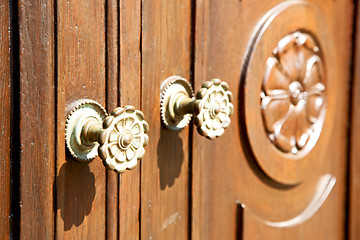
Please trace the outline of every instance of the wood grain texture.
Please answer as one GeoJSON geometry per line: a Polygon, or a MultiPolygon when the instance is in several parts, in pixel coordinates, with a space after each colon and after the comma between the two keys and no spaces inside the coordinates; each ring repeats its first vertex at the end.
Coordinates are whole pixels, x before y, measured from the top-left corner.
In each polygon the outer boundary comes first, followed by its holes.
{"type": "Polygon", "coordinates": [[[360,204],[359,200],[360,196],[360,157],[359,153],[360,145],[360,120],[359,122],[360,114],[360,52],[360,5],[358,2],[355,16],[354,21],[355,27],[353,49],[354,49],[353,56],[354,56],[353,67],[353,71],[352,100],[351,119],[350,146],[349,177],[349,208],[348,235],[350,240],[359,239],[360,235],[360,215],[358,214],[360,211],[360,204]]]}
{"type": "Polygon", "coordinates": [[[188,239],[189,193],[189,164],[188,127],[179,132],[171,132],[164,129],[160,124],[160,86],[165,79],[173,75],[178,75],[189,79],[191,63],[191,1],[169,1],[165,0],[159,1],[151,0],[142,2],[142,108],[150,126],[149,135],[149,144],[146,150],[146,154],[141,164],[141,239],[188,239]]]}
{"type": "MultiPolygon", "coordinates": [[[[108,112],[110,112],[114,109],[119,106],[118,95],[119,69],[119,23],[118,19],[119,15],[119,6],[117,0],[107,0],[106,17],[106,95],[106,107],[108,112]]],[[[118,239],[119,227],[119,193],[118,195],[119,174],[107,169],[106,175],[107,179],[106,194],[106,238],[110,240],[114,239],[118,239]]]]}
{"type": "MultiPolygon", "coordinates": [[[[120,48],[120,80],[119,84],[120,106],[131,105],[137,109],[141,109],[141,55],[140,51],[141,21],[141,1],[124,0],[120,0],[119,3],[120,34],[119,38],[120,48]]],[[[138,239],[140,235],[140,175],[142,162],[147,160],[147,156],[150,150],[147,146],[144,151],[146,151],[145,158],[139,161],[137,167],[120,175],[119,192],[119,221],[120,239],[138,239]]],[[[146,122],[150,116],[145,113],[146,122]]]]}
{"type": "MultiPolygon", "coordinates": [[[[243,136],[247,134],[242,125],[245,117],[241,114],[242,88],[245,94],[253,94],[246,84],[241,87],[241,68],[244,61],[252,35],[259,21],[269,10],[282,1],[273,0],[263,1],[196,1],[195,70],[195,89],[199,88],[204,81],[214,78],[219,78],[229,83],[234,99],[235,113],[232,117],[232,123],[221,138],[211,141],[206,140],[194,133],[193,144],[193,172],[192,239],[235,239],[239,234],[238,229],[243,229],[242,239],[342,239],[344,234],[345,185],[346,161],[348,92],[350,49],[352,22],[352,1],[312,1],[320,10],[322,18],[330,30],[325,34],[325,27],[319,28],[314,34],[319,37],[327,34],[328,38],[320,38],[320,43],[333,41],[332,54],[336,54],[336,58],[326,60],[331,73],[327,87],[331,89],[327,107],[328,119],[316,147],[312,154],[314,160],[318,161],[317,168],[311,169],[311,173],[301,184],[288,188],[273,181],[262,171],[251,153],[251,149],[243,142],[243,136]],[[329,172],[336,177],[337,182],[324,204],[314,216],[304,223],[290,228],[277,228],[265,226],[264,220],[280,221],[296,216],[307,206],[315,191],[314,187],[321,175],[329,172]],[[246,205],[243,221],[237,221],[237,201],[246,205]],[[237,222],[242,222],[244,226],[237,226],[237,222]]],[[[275,37],[286,26],[304,21],[312,27],[319,23],[312,21],[309,11],[294,9],[302,16],[301,21],[290,21],[284,18],[282,27],[270,29],[275,37]]],[[[277,46],[266,42],[259,48],[267,59],[267,51],[277,46]]],[[[266,142],[258,142],[258,148],[265,146],[266,142]]],[[[256,134],[264,134],[260,126],[256,134]]],[[[265,62],[258,61],[255,65],[264,65],[265,62]]]]}
{"type": "Polygon", "coordinates": [[[9,1],[2,0],[4,1],[0,1],[0,104],[1,108],[0,113],[0,138],[2,141],[0,147],[0,225],[0,239],[10,239],[10,162],[11,152],[10,148],[11,134],[11,90],[12,84],[11,80],[10,63],[11,60],[10,55],[10,14],[9,1]]]}
{"type": "MultiPolygon", "coordinates": [[[[141,2],[135,1],[121,0],[123,1],[108,1],[107,16],[107,107],[109,111],[118,106],[132,105],[140,110],[140,87],[141,83],[140,66],[140,36],[141,2]]],[[[111,172],[107,172],[107,239],[117,239],[120,233],[120,239],[138,239],[139,235],[140,187],[140,161],[137,168],[119,175],[111,172]],[[120,175],[120,180],[119,187],[116,182],[120,175]]]]}
{"type": "Polygon", "coordinates": [[[20,238],[35,239],[50,239],[54,237],[54,212],[53,185],[55,170],[55,105],[54,56],[54,2],[50,0],[36,1],[21,0],[19,4],[20,60],[20,148],[20,215],[20,238]]]}
{"type": "Polygon", "coordinates": [[[58,126],[57,145],[57,172],[56,185],[57,201],[56,234],[57,239],[83,239],[87,238],[104,239],[106,235],[106,171],[100,159],[96,158],[89,164],[76,161],[65,153],[65,146],[64,135],[66,107],[74,101],[83,98],[90,98],[105,106],[106,87],[105,58],[105,1],[59,1],[57,5],[57,48],[58,52],[57,61],[58,69],[57,83],[58,87],[57,104],[58,126]]]}

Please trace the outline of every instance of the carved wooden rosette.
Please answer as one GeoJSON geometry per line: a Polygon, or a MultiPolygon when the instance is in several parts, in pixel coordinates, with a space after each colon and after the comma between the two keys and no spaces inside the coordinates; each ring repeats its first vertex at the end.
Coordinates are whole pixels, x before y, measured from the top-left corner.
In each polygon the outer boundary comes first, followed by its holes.
{"type": "Polygon", "coordinates": [[[127,169],[132,169],[136,167],[138,159],[142,159],[145,153],[144,147],[148,144],[148,137],[147,133],[149,128],[148,123],[144,120],[144,116],[142,112],[137,110],[132,106],[125,106],[124,108],[120,107],[115,109],[103,122],[103,129],[100,134],[99,139],[100,146],[99,149],[99,155],[103,160],[105,166],[117,172],[123,172],[127,169]]]}
{"type": "Polygon", "coordinates": [[[300,151],[305,148],[315,130],[321,131],[321,127],[324,120],[321,114],[325,110],[324,79],[323,64],[319,55],[319,48],[312,37],[308,34],[298,31],[288,35],[281,39],[273,51],[273,54],[267,59],[261,95],[261,106],[264,125],[270,140],[278,149],[286,153],[290,152],[295,155],[300,151]]]}
{"type": "Polygon", "coordinates": [[[328,105],[334,104],[332,99],[326,96],[336,95],[336,89],[332,88],[335,76],[328,74],[327,65],[336,68],[333,42],[328,36],[327,25],[324,16],[318,8],[311,3],[302,1],[289,1],[278,5],[269,11],[261,20],[252,36],[247,55],[244,62],[241,76],[239,113],[243,115],[242,128],[247,133],[241,132],[243,143],[251,153],[252,158],[266,176],[272,181],[283,184],[292,185],[302,182],[311,175],[313,171],[323,165],[325,160],[315,157],[325,148],[322,139],[329,137],[333,122],[328,120],[334,117],[334,112],[327,109],[328,105]],[[287,25],[282,24],[285,18],[287,25]],[[302,16],[306,12],[306,17],[302,16]]]}

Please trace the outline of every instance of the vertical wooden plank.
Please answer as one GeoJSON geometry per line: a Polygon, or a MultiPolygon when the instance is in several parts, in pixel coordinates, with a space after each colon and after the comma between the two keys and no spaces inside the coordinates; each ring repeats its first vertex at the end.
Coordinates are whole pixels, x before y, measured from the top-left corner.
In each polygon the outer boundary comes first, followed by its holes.
{"type": "MultiPolygon", "coordinates": [[[[141,1],[125,0],[119,0],[120,20],[120,86],[120,102],[121,106],[132,105],[138,109],[141,109],[141,97],[140,93],[141,89],[141,58],[140,54],[141,18],[141,1]]],[[[139,217],[140,209],[140,171],[142,161],[146,161],[149,152],[149,148],[146,148],[146,154],[143,160],[138,161],[138,165],[134,170],[128,171],[120,175],[119,197],[120,201],[119,208],[120,216],[119,214],[120,239],[139,239],[139,225],[140,221],[139,217]]],[[[145,115],[146,121],[149,117],[149,115],[145,115]]]]}
{"type": "Polygon", "coordinates": [[[160,87],[162,82],[170,76],[177,75],[189,79],[191,63],[191,0],[183,1],[177,0],[173,1],[161,0],[163,1],[150,0],[142,2],[142,107],[150,125],[149,136],[150,141],[146,150],[147,154],[142,162],[141,173],[141,239],[188,239],[189,195],[189,153],[188,138],[189,126],[180,132],[170,132],[161,127],[160,120],[160,87]]]}
{"type": "MultiPolygon", "coordinates": [[[[119,92],[118,90],[119,76],[119,7],[118,0],[107,0],[106,17],[106,87],[106,107],[108,112],[110,112],[115,108],[119,106],[118,96],[119,92]]],[[[106,191],[106,239],[112,240],[118,239],[119,227],[119,207],[119,193],[118,195],[119,174],[118,174],[111,170],[107,170],[106,173],[107,182],[106,191]]]]}
{"type": "Polygon", "coordinates": [[[54,2],[50,0],[35,1],[27,0],[20,0],[19,5],[20,69],[20,162],[20,202],[20,209],[21,213],[20,220],[20,237],[31,239],[50,239],[54,237],[53,187],[55,164],[55,114],[56,110],[55,99],[54,62],[54,2]]]}
{"type": "Polygon", "coordinates": [[[79,1],[57,1],[57,18],[58,82],[58,102],[57,106],[58,116],[58,135],[57,139],[58,149],[56,189],[57,189],[57,202],[56,235],[57,239],[104,239],[106,234],[105,218],[106,200],[106,171],[100,159],[96,158],[88,164],[73,160],[65,151],[64,131],[65,125],[65,115],[66,107],[74,101],[83,98],[90,98],[105,106],[105,5],[105,1],[77,0],[79,1]]]}
{"type": "MultiPolygon", "coordinates": [[[[120,1],[110,0],[107,4],[107,90],[107,108],[110,111],[118,106],[133,105],[140,110],[140,86],[141,82],[140,71],[140,36],[141,32],[140,19],[140,13],[141,2],[137,1],[122,0],[120,1]]],[[[120,184],[119,189],[117,184],[118,174],[109,171],[107,174],[107,239],[117,239],[120,233],[120,239],[137,239],[139,236],[139,226],[140,194],[139,190],[140,184],[140,161],[139,166],[132,171],[128,171],[120,175],[120,184]]]]}
{"type": "Polygon", "coordinates": [[[352,94],[351,104],[352,108],[350,113],[353,113],[350,117],[351,122],[350,131],[350,149],[349,174],[349,192],[348,221],[348,236],[350,240],[360,239],[360,215],[358,214],[360,211],[360,204],[359,200],[360,196],[360,157],[359,153],[360,145],[360,120],[359,122],[360,114],[360,4],[356,3],[355,8],[354,26],[353,61],[353,83],[351,88],[352,94]]]}
{"type": "Polygon", "coordinates": [[[0,106],[2,106],[0,112],[0,138],[2,141],[0,147],[0,225],[0,239],[10,239],[10,162],[11,120],[11,85],[12,87],[10,69],[10,14],[9,1],[3,0],[0,3],[0,106]]]}

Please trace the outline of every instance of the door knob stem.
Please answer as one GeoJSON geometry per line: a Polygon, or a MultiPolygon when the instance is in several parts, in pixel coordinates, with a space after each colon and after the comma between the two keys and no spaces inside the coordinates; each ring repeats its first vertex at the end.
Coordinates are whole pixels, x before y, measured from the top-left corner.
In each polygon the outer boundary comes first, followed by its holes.
{"type": "Polygon", "coordinates": [[[98,141],[99,135],[102,129],[102,127],[101,125],[96,119],[90,118],[83,124],[81,134],[81,142],[86,145],[91,145],[98,141]]]}
{"type": "Polygon", "coordinates": [[[176,98],[174,108],[175,108],[175,112],[178,116],[182,116],[186,114],[192,114],[194,111],[194,105],[196,100],[185,95],[186,94],[180,93],[178,97],[176,98]]]}

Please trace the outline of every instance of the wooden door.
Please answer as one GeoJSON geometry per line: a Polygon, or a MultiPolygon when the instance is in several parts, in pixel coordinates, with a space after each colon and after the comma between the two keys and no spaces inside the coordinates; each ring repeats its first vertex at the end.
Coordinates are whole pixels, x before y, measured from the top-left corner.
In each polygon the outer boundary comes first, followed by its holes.
{"type": "Polygon", "coordinates": [[[230,0],[222,1],[200,0],[119,0],[89,1],[20,0],[0,2],[0,97],[1,107],[0,124],[3,143],[0,148],[0,197],[1,239],[290,239],[357,239],[359,222],[356,214],[357,180],[358,175],[356,147],[358,127],[356,123],[358,82],[358,43],[353,48],[353,41],[359,42],[357,3],[350,0],[293,0],[289,1],[271,0],[230,0]],[[109,113],[118,106],[131,105],[143,112],[150,127],[145,156],[133,170],[119,174],[106,169],[98,157],[89,163],[76,161],[67,151],[65,142],[66,112],[71,103],[82,98],[91,99],[104,106],[109,113]],[[165,79],[174,75],[186,78],[197,92],[205,81],[217,78],[227,82],[233,95],[234,113],[231,117],[231,124],[222,136],[212,141],[199,135],[193,122],[181,131],[168,131],[161,125],[160,108],[160,86],[165,79]]]}
{"type": "Polygon", "coordinates": [[[194,134],[193,147],[193,210],[192,238],[199,239],[343,239],[346,235],[346,176],[348,141],[349,82],[351,78],[349,70],[351,53],[350,43],[352,38],[352,1],[258,1],[201,1],[196,6],[195,87],[199,87],[203,80],[216,77],[228,81],[234,95],[235,113],[230,127],[220,139],[208,141],[194,134]],[[292,96],[291,85],[303,79],[309,81],[300,91],[318,92],[306,101],[307,110],[299,105],[304,100],[282,100],[292,96]],[[302,115],[313,116],[313,120],[306,120],[302,115]],[[320,102],[312,106],[312,98],[320,102]],[[311,88],[311,81],[319,87],[311,88]],[[318,125],[312,129],[311,124],[318,125]]]}

